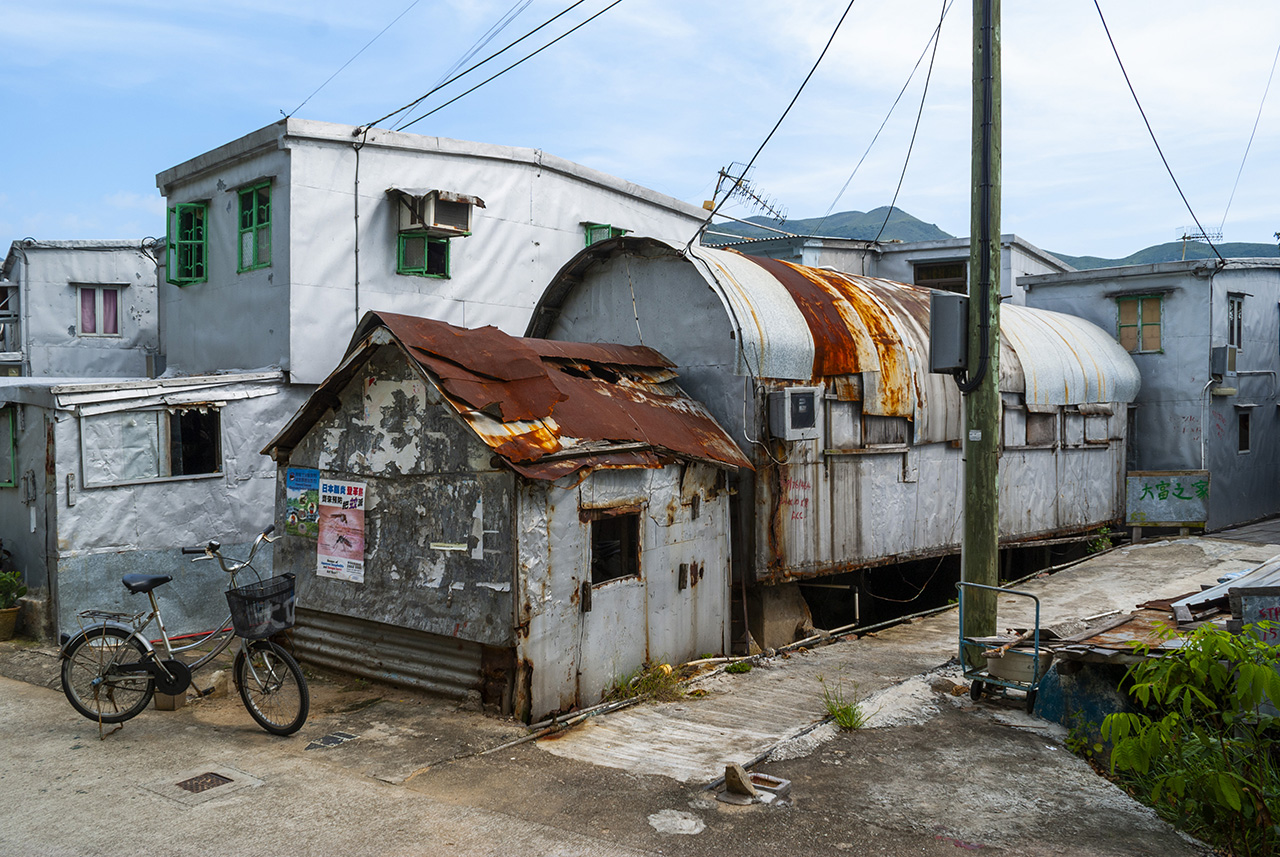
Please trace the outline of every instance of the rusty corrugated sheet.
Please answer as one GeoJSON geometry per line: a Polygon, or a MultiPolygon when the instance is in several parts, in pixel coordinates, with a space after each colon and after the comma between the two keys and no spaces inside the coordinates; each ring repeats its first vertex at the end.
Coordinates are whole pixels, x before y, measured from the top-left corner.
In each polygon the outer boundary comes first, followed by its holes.
{"type": "Polygon", "coordinates": [[[675,455],[737,467],[751,467],[750,462],[702,404],[687,397],[673,381],[672,363],[651,348],[593,343],[544,342],[512,337],[493,327],[466,329],[433,320],[388,313],[368,313],[361,323],[342,363],[266,450],[288,450],[324,410],[333,390],[348,380],[361,363],[355,357],[391,337],[439,389],[444,397],[485,443],[525,476],[552,480],[585,468],[658,467],[675,455]]]}

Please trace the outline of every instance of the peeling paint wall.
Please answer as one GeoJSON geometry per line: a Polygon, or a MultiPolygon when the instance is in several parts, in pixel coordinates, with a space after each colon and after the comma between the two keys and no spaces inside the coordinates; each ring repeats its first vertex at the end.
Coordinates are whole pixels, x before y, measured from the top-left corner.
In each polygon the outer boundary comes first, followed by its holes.
{"type": "Polygon", "coordinates": [[[518,585],[519,659],[532,668],[530,694],[533,716],[597,702],[614,682],[638,669],[645,661],[678,663],[705,653],[726,651],[729,643],[729,563],[728,496],[717,468],[693,464],[653,470],[596,471],[577,484],[568,479],[551,485],[526,481],[520,488],[521,530],[518,585]],[[613,508],[640,510],[640,574],[591,585],[591,512],[613,508]],[[583,584],[590,589],[590,611],[583,611],[583,584]]]}
{"type": "MultiPolygon", "coordinates": [[[[437,389],[409,367],[406,357],[393,346],[380,347],[340,395],[336,409],[316,424],[281,467],[280,484],[287,467],[319,468],[322,477],[366,483],[365,575],[362,583],[317,576],[317,540],[289,534],[277,546],[277,567],[296,573],[299,607],[496,646],[512,645],[512,582],[514,566],[514,476],[491,465],[491,454],[440,399],[437,389]]],[[[283,492],[277,492],[278,518],[284,520],[283,492]]]]}

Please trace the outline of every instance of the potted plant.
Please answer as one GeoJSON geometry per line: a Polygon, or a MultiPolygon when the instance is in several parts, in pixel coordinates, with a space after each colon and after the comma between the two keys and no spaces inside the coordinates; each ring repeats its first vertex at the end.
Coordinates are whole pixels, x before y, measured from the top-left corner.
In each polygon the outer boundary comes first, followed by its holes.
{"type": "Polygon", "coordinates": [[[17,600],[27,593],[27,587],[23,584],[21,576],[18,571],[6,571],[0,570],[0,640],[10,640],[14,635],[18,613],[17,600]]]}

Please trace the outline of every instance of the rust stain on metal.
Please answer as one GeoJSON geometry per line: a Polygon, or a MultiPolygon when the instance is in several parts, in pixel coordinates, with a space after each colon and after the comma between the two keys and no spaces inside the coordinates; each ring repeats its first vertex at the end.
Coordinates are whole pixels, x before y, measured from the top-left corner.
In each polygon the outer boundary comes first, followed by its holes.
{"type": "Polygon", "coordinates": [[[1173,636],[1177,636],[1177,624],[1166,611],[1145,609],[1134,612],[1123,622],[1089,637],[1074,642],[1084,646],[1130,652],[1138,645],[1154,648],[1173,636]]]}
{"type": "Polygon", "coordinates": [[[289,449],[318,415],[329,389],[339,389],[361,366],[360,356],[387,342],[374,334],[383,327],[478,437],[516,471],[533,479],[552,480],[595,469],[659,468],[678,458],[706,461],[729,467],[751,467],[751,463],[703,405],[689,398],[674,382],[673,363],[652,348],[598,343],[557,342],[513,337],[493,327],[466,330],[440,321],[388,313],[369,313],[363,320],[341,366],[322,385],[271,446],[289,449]]]}

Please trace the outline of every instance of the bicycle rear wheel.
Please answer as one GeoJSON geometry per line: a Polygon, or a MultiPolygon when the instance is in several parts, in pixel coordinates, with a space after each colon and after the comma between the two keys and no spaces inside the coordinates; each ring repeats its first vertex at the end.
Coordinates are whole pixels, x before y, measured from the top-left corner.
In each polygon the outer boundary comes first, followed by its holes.
{"type": "Polygon", "coordinates": [[[89,629],[69,645],[61,670],[61,680],[64,693],[75,710],[86,718],[104,723],[121,723],[143,712],[153,697],[155,679],[148,673],[119,671],[118,664],[140,662],[147,651],[140,642],[123,630],[107,627],[89,629]]]}
{"type": "Polygon", "coordinates": [[[275,735],[291,735],[305,723],[309,709],[309,690],[300,668],[292,656],[278,645],[266,639],[249,643],[237,655],[234,666],[234,676],[244,705],[255,721],[265,730],[275,735]]]}

